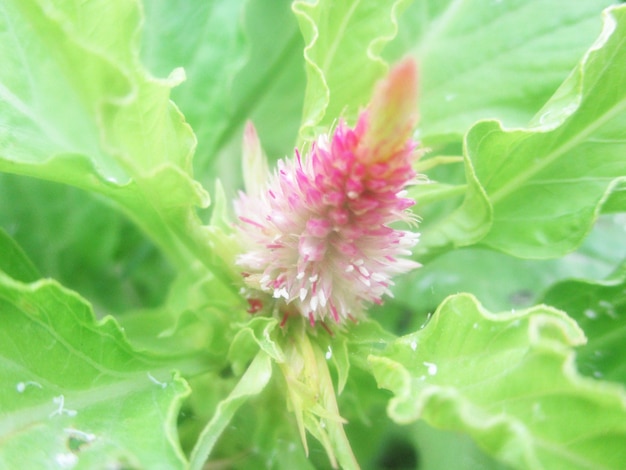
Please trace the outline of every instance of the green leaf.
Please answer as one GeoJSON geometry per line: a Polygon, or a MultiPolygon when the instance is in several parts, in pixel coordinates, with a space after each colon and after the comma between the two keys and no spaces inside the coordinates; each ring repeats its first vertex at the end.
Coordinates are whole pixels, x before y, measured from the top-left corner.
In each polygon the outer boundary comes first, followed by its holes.
{"type": "Polygon", "coordinates": [[[406,4],[407,0],[395,0],[391,2],[381,2],[374,0],[354,0],[339,2],[318,0],[314,2],[298,1],[293,4],[306,45],[304,52],[306,64],[307,84],[300,135],[300,141],[310,141],[318,134],[327,132],[332,123],[341,115],[350,121],[355,118],[360,108],[366,105],[375,83],[388,69],[380,54],[383,46],[397,35],[397,17],[406,4]]]}
{"type": "Polygon", "coordinates": [[[526,124],[563,81],[600,30],[599,13],[605,7],[611,4],[611,0],[589,0],[565,3],[561,0],[515,0],[511,1],[475,0],[426,0],[413,2],[401,18],[399,37],[390,47],[388,56],[395,58],[410,53],[417,58],[421,71],[421,135],[428,144],[441,139],[459,139],[476,120],[488,118],[499,118],[508,126],[521,126],[526,124]]]}
{"type": "Polygon", "coordinates": [[[273,317],[256,316],[250,319],[248,322],[236,325],[237,332],[234,337],[230,345],[228,356],[235,374],[241,374],[251,359],[261,350],[276,362],[280,363],[285,361],[284,353],[280,345],[276,340],[278,320],[273,317]]]}
{"type": "Polygon", "coordinates": [[[626,49],[622,44],[626,31],[626,7],[616,7],[605,12],[603,32],[583,58],[580,64],[551,100],[538,114],[532,126],[525,130],[504,130],[499,122],[492,121],[480,122],[471,129],[466,137],[467,152],[477,176],[493,206],[494,214],[493,226],[482,242],[492,248],[523,257],[543,258],[560,256],[576,248],[586,236],[609,195],[626,177],[626,133],[626,77],[621,71],[626,62],[626,49]]]}
{"type": "Polygon", "coordinates": [[[0,273],[0,302],[3,327],[0,331],[0,360],[3,365],[0,373],[3,390],[0,394],[0,434],[3,444],[0,450],[0,466],[7,468],[62,468],[71,466],[78,469],[113,467],[159,468],[185,468],[185,459],[179,447],[176,432],[176,416],[181,401],[188,392],[187,384],[171,371],[171,365],[157,358],[139,354],[130,348],[115,321],[108,318],[97,324],[89,306],[83,299],[50,280],[39,281],[32,284],[21,284],[0,273]]]}
{"type": "Polygon", "coordinates": [[[40,276],[37,270],[21,248],[4,230],[0,229],[0,252],[2,255],[0,258],[0,270],[12,278],[21,282],[32,282],[40,278],[40,276]]]}
{"type": "Polygon", "coordinates": [[[584,343],[585,337],[575,322],[560,311],[542,305],[525,311],[493,314],[484,310],[471,295],[458,295],[447,298],[423,330],[398,339],[382,354],[370,356],[370,363],[379,385],[395,393],[388,406],[389,416],[401,424],[423,419],[434,427],[468,433],[485,451],[516,468],[618,468],[626,457],[626,389],[607,382],[600,382],[580,376],[575,369],[573,347],[584,343]]]}
{"type": "Polygon", "coordinates": [[[593,377],[616,381],[626,385],[626,367],[623,348],[626,338],[626,263],[622,263],[621,267],[610,277],[602,281],[594,281],[579,279],[572,279],[561,282],[553,286],[545,293],[544,302],[568,311],[585,332],[590,341],[577,351],[577,364],[582,372],[593,377]]]}
{"type": "MultiPolygon", "coordinates": [[[[420,242],[413,251],[415,257],[422,262],[428,261],[430,258],[450,250],[477,243],[488,233],[492,223],[493,215],[493,208],[478,179],[475,170],[467,158],[465,175],[467,183],[464,197],[460,205],[444,217],[427,226],[422,232],[420,242]]],[[[419,205],[419,192],[415,194],[419,205]]]]}
{"type": "Polygon", "coordinates": [[[265,388],[272,375],[272,365],[269,357],[261,350],[256,356],[236,386],[227,398],[220,402],[214,415],[201,434],[196,445],[193,450],[190,459],[190,470],[199,470],[203,468],[217,440],[241,405],[252,396],[257,395],[265,388]]]}
{"type": "Polygon", "coordinates": [[[86,3],[32,1],[6,1],[0,10],[3,37],[1,53],[6,65],[0,73],[0,170],[57,181],[100,193],[115,201],[178,263],[186,265],[186,252],[171,232],[193,220],[192,206],[208,204],[208,195],[191,176],[191,159],[195,145],[195,137],[179,112],[169,99],[170,89],[181,80],[176,74],[166,80],[156,80],[149,76],[137,61],[138,51],[137,37],[141,20],[141,11],[137,1],[111,2],[102,0],[86,3]]]}

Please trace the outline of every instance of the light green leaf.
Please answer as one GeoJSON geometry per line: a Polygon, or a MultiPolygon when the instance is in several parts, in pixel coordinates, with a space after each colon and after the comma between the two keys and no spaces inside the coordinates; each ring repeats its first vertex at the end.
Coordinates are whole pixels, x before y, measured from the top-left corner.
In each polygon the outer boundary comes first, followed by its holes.
{"type": "Polygon", "coordinates": [[[582,377],[575,371],[573,347],[584,343],[585,337],[575,322],[560,311],[542,306],[519,312],[492,314],[486,311],[470,295],[458,295],[447,298],[423,330],[398,339],[382,354],[370,356],[370,363],[379,385],[392,391],[394,395],[389,404],[388,413],[396,422],[407,423],[422,419],[435,427],[467,433],[485,450],[500,460],[518,468],[618,468],[626,456],[626,390],[613,384],[582,377]]]}
{"type": "Polygon", "coordinates": [[[0,273],[0,301],[3,325],[0,331],[0,360],[3,365],[1,370],[0,417],[0,466],[4,468],[66,468],[86,469],[108,467],[185,468],[185,459],[179,447],[176,432],[176,415],[181,401],[188,392],[186,382],[171,373],[171,366],[155,357],[138,354],[129,346],[116,323],[110,317],[97,324],[89,306],[80,297],[49,280],[26,284],[19,283],[0,273]]]}
{"type": "Polygon", "coordinates": [[[256,356],[236,386],[227,398],[220,402],[214,415],[201,434],[192,452],[190,459],[190,470],[202,470],[217,440],[242,404],[251,397],[259,394],[266,386],[272,376],[272,364],[268,355],[261,350],[256,356]]]}
{"type": "Polygon", "coordinates": [[[553,93],[565,78],[600,30],[599,12],[605,7],[611,4],[611,0],[587,0],[567,3],[562,0],[425,0],[413,2],[401,18],[398,40],[391,44],[388,56],[394,58],[410,53],[417,58],[421,71],[420,111],[422,116],[421,135],[428,143],[439,140],[459,139],[477,119],[498,118],[508,126],[524,126],[553,93]]]}
{"type": "Polygon", "coordinates": [[[285,361],[284,353],[280,345],[276,340],[278,321],[275,317],[257,316],[252,318],[247,322],[236,326],[237,331],[230,345],[228,356],[235,374],[241,374],[251,359],[261,350],[276,362],[280,363],[285,361]]]}
{"type": "Polygon", "coordinates": [[[542,258],[560,256],[577,247],[588,233],[607,197],[626,177],[626,76],[621,71],[626,62],[626,50],[623,46],[623,39],[626,34],[626,7],[609,9],[604,16],[604,29],[597,41],[584,56],[579,66],[539,114],[530,129],[504,131],[500,123],[493,121],[481,122],[474,126],[466,137],[467,152],[477,176],[493,205],[494,221],[491,230],[482,242],[488,246],[522,257],[542,258]]]}
{"type": "Polygon", "coordinates": [[[582,372],[593,377],[622,382],[626,387],[626,366],[623,346],[626,340],[626,263],[622,263],[621,267],[611,276],[603,281],[594,281],[579,279],[566,280],[553,286],[546,292],[543,300],[549,304],[567,310],[583,329],[589,339],[588,343],[577,351],[577,363],[582,372]]]}
{"type": "Polygon", "coordinates": [[[374,0],[354,0],[339,2],[319,0],[313,2],[297,1],[293,5],[306,45],[304,52],[306,64],[307,84],[300,135],[300,141],[310,141],[318,134],[327,132],[332,123],[341,116],[349,120],[355,119],[360,107],[366,106],[375,83],[387,70],[386,64],[380,56],[381,49],[397,34],[397,18],[400,12],[407,4],[407,0],[395,0],[391,2],[382,2],[374,0]]]}
{"type": "Polygon", "coordinates": [[[2,36],[1,51],[5,65],[0,74],[0,170],[61,182],[103,194],[115,201],[146,231],[175,262],[186,265],[186,250],[171,232],[193,220],[192,207],[208,205],[208,195],[191,176],[191,159],[195,145],[195,136],[169,98],[170,89],[181,80],[179,74],[165,80],[156,80],[149,76],[137,60],[141,9],[136,1],[98,1],[77,4],[30,0],[4,2],[0,10],[2,36]]]}

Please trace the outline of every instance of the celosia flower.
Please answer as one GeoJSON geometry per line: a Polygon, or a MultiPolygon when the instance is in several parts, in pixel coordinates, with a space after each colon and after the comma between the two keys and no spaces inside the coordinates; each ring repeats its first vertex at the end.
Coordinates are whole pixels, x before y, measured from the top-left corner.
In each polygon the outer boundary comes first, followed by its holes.
{"type": "MultiPolygon", "coordinates": [[[[390,227],[393,222],[415,220],[407,210],[414,202],[404,196],[404,188],[416,180],[412,164],[417,157],[416,144],[410,137],[416,120],[416,69],[413,61],[405,61],[391,71],[387,79],[378,85],[370,107],[362,112],[354,129],[340,122],[331,138],[323,136],[313,143],[309,154],[303,159],[296,150],[296,159],[278,161],[277,169],[265,186],[257,182],[235,202],[239,231],[245,252],[237,258],[248,287],[270,294],[285,315],[297,312],[309,318],[311,323],[331,317],[336,321],[360,317],[367,302],[381,303],[383,295],[390,295],[391,277],[418,267],[417,263],[405,258],[418,240],[418,234],[390,227]]],[[[244,136],[244,152],[260,155],[260,146],[253,127],[249,125],[244,136]]],[[[262,306],[256,298],[250,298],[251,311],[258,311],[262,306]]]]}

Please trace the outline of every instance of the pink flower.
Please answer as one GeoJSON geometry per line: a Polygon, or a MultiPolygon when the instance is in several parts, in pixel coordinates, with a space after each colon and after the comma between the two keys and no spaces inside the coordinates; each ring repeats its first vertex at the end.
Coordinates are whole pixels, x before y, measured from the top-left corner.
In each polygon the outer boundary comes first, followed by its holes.
{"type": "MultiPolygon", "coordinates": [[[[387,79],[378,85],[370,107],[361,114],[354,129],[340,122],[331,138],[322,135],[311,147],[309,154],[303,160],[297,150],[295,159],[281,160],[266,186],[258,183],[234,203],[239,220],[238,229],[245,252],[236,258],[248,287],[270,294],[276,301],[277,308],[286,315],[296,312],[309,318],[311,324],[331,316],[336,322],[361,316],[367,302],[382,303],[383,295],[390,295],[391,277],[420,266],[406,257],[418,240],[418,234],[393,228],[389,225],[398,221],[415,222],[407,209],[415,203],[404,196],[404,188],[416,180],[412,164],[419,154],[411,135],[416,119],[416,69],[413,61],[404,61],[391,71],[387,79]]],[[[245,153],[261,154],[254,127],[248,125],[244,139],[245,153]]],[[[255,299],[251,304],[257,312],[259,305],[255,299]]]]}

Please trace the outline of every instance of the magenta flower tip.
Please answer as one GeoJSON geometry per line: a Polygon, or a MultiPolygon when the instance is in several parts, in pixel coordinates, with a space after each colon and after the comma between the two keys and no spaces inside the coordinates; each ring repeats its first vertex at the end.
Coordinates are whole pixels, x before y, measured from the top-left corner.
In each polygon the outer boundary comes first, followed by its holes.
{"type": "MultiPolygon", "coordinates": [[[[416,76],[414,62],[406,61],[399,65],[378,87],[370,107],[361,114],[353,129],[341,121],[330,138],[320,136],[304,159],[296,150],[296,159],[281,160],[266,186],[241,194],[235,202],[235,209],[239,219],[238,228],[244,251],[236,260],[245,273],[244,280],[250,288],[263,291],[276,300],[278,308],[285,314],[297,312],[312,322],[331,318],[337,322],[360,317],[367,303],[381,304],[383,296],[389,295],[393,276],[417,268],[419,264],[407,258],[418,239],[418,234],[393,228],[389,225],[398,221],[414,222],[415,218],[406,210],[415,202],[405,197],[405,187],[416,180],[412,164],[418,156],[417,145],[410,137],[415,122],[416,76]]],[[[247,149],[257,154],[256,133],[248,126],[245,135],[247,149]]],[[[260,309],[256,299],[250,303],[250,312],[260,309]]]]}

